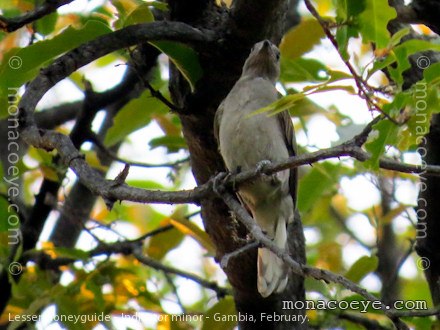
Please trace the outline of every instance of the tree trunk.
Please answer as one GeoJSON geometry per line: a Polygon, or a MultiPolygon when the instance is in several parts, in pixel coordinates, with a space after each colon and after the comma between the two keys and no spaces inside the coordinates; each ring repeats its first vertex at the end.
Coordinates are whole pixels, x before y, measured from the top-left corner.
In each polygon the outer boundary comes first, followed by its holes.
{"type": "MultiPolygon", "coordinates": [[[[170,1],[170,18],[206,28],[214,28],[224,37],[204,53],[199,55],[204,74],[202,79],[198,82],[195,93],[191,93],[189,86],[181,75],[175,68],[171,68],[170,81],[170,90],[173,101],[183,110],[180,115],[184,135],[190,151],[192,170],[197,183],[202,185],[212,176],[225,169],[213,135],[213,120],[217,107],[239,77],[243,63],[254,43],[263,39],[270,39],[276,43],[280,41],[284,27],[284,16],[286,12],[287,1],[235,1],[234,6],[231,10],[231,17],[226,17],[221,9],[215,7],[213,2],[193,0],[183,6],[177,1],[170,1]]],[[[308,325],[295,322],[299,315],[304,316],[304,310],[283,310],[283,301],[305,301],[304,278],[291,274],[288,288],[281,294],[275,294],[265,299],[258,294],[256,280],[256,248],[231,259],[224,270],[233,288],[236,307],[242,317],[239,321],[240,329],[303,329],[308,325]],[[273,314],[291,316],[291,319],[271,321],[264,316],[273,314]]],[[[243,226],[232,218],[226,205],[217,197],[202,202],[202,215],[206,230],[217,247],[216,261],[220,262],[223,256],[241,247],[246,244],[247,233],[243,226]]],[[[289,228],[289,247],[293,257],[299,262],[305,263],[305,249],[303,231],[299,218],[289,228]]]]}

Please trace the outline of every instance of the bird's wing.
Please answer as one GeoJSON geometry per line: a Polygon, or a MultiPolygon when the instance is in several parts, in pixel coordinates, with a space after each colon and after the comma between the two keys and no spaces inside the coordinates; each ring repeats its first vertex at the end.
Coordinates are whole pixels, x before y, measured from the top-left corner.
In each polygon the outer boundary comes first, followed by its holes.
{"type": "Polygon", "coordinates": [[[218,148],[220,144],[219,135],[219,130],[220,124],[222,117],[224,109],[224,101],[222,101],[217,110],[215,114],[214,121],[214,136],[217,142],[218,148]]]}
{"type": "MultiPolygon", "coordinates": [[[[280,126],[284,135],[286,145],[290,157],[297,155],[297,149],[294,129],[292,121],[288,111],[283,111],[277,115],[279,120],[280,126]]],[[[290,170],[289,181],[290,193],[292,197],[295,206],[296,208],[297,192],[297,168],[293,168],[290,170]]]]}

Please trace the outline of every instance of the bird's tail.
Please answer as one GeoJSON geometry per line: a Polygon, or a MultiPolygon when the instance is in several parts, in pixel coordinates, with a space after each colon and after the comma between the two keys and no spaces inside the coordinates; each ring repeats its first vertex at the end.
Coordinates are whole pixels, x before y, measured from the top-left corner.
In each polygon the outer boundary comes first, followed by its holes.
{"type": "MultiPolygon", "coordinates": [[[[268,249],[264,248],[258,248],[258,255],[257,263],[258,269],[258,275],[257,284],[258,290],[262,297],[267,297],[274,292],[279,293],[284,290],[288,282],[288,268],[281,259],[268,249]]],[[[281,249],[287,249],[287,232],[286,221],[283,219],[279,219],[276,228],[273,242],[281,249]]]]}

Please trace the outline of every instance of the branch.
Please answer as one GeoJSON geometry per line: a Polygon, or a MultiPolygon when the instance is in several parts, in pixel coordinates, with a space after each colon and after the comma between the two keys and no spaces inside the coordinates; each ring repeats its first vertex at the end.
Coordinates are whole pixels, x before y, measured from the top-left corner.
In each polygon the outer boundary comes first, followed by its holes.
{"type": "Polygon", "coordinates": [[[188,163],[190,159],[189,157],[184,158],[170,163],[155,164],[140,162],[132,161],[125,159],[121,158],[115,153],[105,146],[99,139],[96,134],[92,134],[90,139],[99,149],[102,152],[113,160],[132,166],[150,168],[169,167],[174,168],[181,164],[188,163]]]}
{"type": "Polygon", "coordinates": [[[134,249],[133,254],[136,259],[142,263],[155,269],[160,270],[169,274],[175,274],[193,281],[197,283],[206,288],[216,291],[219,299],[231,293],[228,289],[221,288],[214,282],[208,281],[196,275],[168,266],[164,265],[160,263],[155,260],[143,255],[139,248],[135,250],[134,249]]]}
{"type": "Polygon", "coordinates": [[[37,126],[47,129],[52,129],[69,121],[75,119],[78,113],[82,107],[82,101],[67,103],[63,104],[47,109],[42,110],[35,113],[35,119],[37,126]]]}
{"type": "Polygon", "coordinates": [[[342,313],[337,316],[341,319],[343,319],[362,326],[366,329],[369,330],[389,330],[389,328],[387,327],[382,326],[378,321],[364,317],[351,313],[342,313]]]}
{"type": "MultiPolygon", "coordinates": [[[[201,200],[212,195],[212,180],[191,190],[173,191],[155,191],[132,187],[123,183],[115,185],[114,181],[104,179],[100,173],[88,165],[84,158],[74,146],[70,138],[63,134],[53,131],[39,130],[33,127],[23,131],[23,138],[30,144],[38,148],[50,150],[56,149],[64,164],[72,169],[78,177],[81,183],[94,193],[106,199],[117,201],[123,200],[144,203],[163,203],[167,204],[190,203],[199,204],[201,200]]],[[[255,178],[263,173],[269,175],[287,169],[328,159],[349,156],[361,161],[367,160],[370,156],[357,145],[359,136],[352,140],[334,147],[289,158],[285,160],[267,165],[262,169],[258,168],[232,175],[224,183],[227,188],[255,178]]],[[[432,174],[440,175],[440,166],[418,166],[405,164],[405,172],[432,174]]],[[[386,160],[384,168],[394,170],[401,167],[401,163],[390,160],[386,160]]]]}
{"type": "Polygon", "coordinates": [[[52,0],[48,0],[40,6],[31,11],[19,16],[12,18],[7,18],[0,15],[0,29],[6,32],[12,32],[22,27],[27,24],[31,23],[43,17],[56,11],[60,7],[64,5],[72,2],[74,0],[63,0],[57,1],[52,0]]]}
{"type": "Polygon", "coordinates": [[[214,32],[207,30],[202,31],[184,23],[176,22],[161,21],[143,24],[133,25],[99,37],[76,48],[55,60],[51,65],[41,71],[39,75],[28,86],[19,105],[24,126],[33,125],[33,120],[32,115],[37,103],[47,91],[57,83],[71,74],[81,67],[97,59],[114,51],[145,42],[155,40],[162,40],[177,41],[195,45],[205,44],[216,40],[214,32]]]}
{"type": "Polygon", "coordinates": [[[352,75],[358,88],[358,92],[360,97],[366,100],[368,106],[370,110],[377,110],[384,116],[396,125],[400,124],[396,120],[383,111],[379,105],[370,97],[370,93],[371,89],[369,85],[358,74],[355,69],[351,64],[349,60],[345,59],[339,51],[339,47],[336,39],[330,30],[330,26],[328,22],[323,19],[319,14],[316,9],[309,0],[304,0],[306,6],[310,13],[315,17],[322,28],[327,37],[330,41],[336,50],[339,56],[346,66],[352,75]]]}
{"type": "MultiPolygon", "coordinates": [[[[280,249],[274,242],[265,235],[252,217],[247,212],[243,206],[238,202],[234,196],[226,191],[217,190],[218,194],[229,208],[234,212],[240,222],[244,224],[247,229],[255,239],[273,252],[289,266],[293,272],[301,276],[308,276],[318,280],[323,280],[328,283],[336,283],[351,291],[360,295],[371,302],[376,302],[385,315],[392,320],[397,329],[410,329],[398,318],[401,316],[411,314],[411,316],[425,316],[427,312],[426,310],[420,315],[419,311],[406,311],[403,313],[386,305],[379,299],[361,287],[341,275],[336,274],[324,269],[320,269],[300,264],[291,258],[289,254],[284,249],[280,249]]],[[[430,310],[429,313],[438,313],[438,310],[430,310]]]]}
{"type": "Polygon", "coordinates": [[[261,245],[258,241],[253,241],[234,251],[223,256],[220,263],[222,269],[227,268],[230,259],[233,258],[237,257],[241,254],[249,250],[256,248],[261,245]]]}
{"type": "Polygon", "coordinates": [[[367,249],[368,250],[372,249],[372,246],[363,241],[359,236],[348,227],[346,223],[346,219],[332,206],[330,206],[329,209],[330,214],[334,217],[337,222],[348,235],[355,241],[360,245],[367,249]]]}
{"type": "MultiPolygon", "coordinates": [[[[150,92],[151,95],[160,101],[171,110],[177,113],[184,114],[184,109],[181,109],[175,105],[170,101],[166,98],[163,95],[160,91],[155,89],[150,83],[143,75],[139,74],[140,71],[136,61],[132,61],[133,63],[133,67],[136,73],[138,73],[139,78],[139,79],[143,84],[150,92]]],[[[130,55],[133,59],[133,55],[130,51],[130,55]]]]}
{"type": "Polygon", "coordinates": [[[181,310],[183,314],[187,314],[187,311],[178,293],[177,287],[176,286],[171,277],[169,273],[164,272],[164,275],[168,283],[171,287],[177,303],[181,309],[181,310]]]}
{"type": "MultiPolygon", "coordinates": [[[[141,248],[142,242],[138,240],[120,241],[115,243],[107,244],[102,242],[94,249],[86,252],[89,258],[104,255],[109,256],[114,254],[133,255],[137,260],[146,265],[157,270],[162,271],[167,274],[174,274],[186,278],[195,282],[206,288],[210,289],[216,292],[219,297],[231,294],[230,290],[222,287],[219,287],[217,283],[206,280],[194,274],[165,265],[142,254],[141,248]]],[[[59,258],[53,259],[43,251],[39,252],[29,251],[23,255],[24,262],[31,260],[40,265],[40,267],[49,269],[56,268],[76,262],[78,260],[74,258],[59,258]]]]}

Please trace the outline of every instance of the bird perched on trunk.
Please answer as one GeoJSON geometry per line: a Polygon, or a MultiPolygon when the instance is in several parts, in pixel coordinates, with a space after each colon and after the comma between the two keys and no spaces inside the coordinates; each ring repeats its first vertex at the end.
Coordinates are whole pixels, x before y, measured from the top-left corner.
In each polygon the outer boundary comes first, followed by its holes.
{"type": "MultiPolygon", "coordinates": [[[[280,161],[294,155],[296,146],[292,121],[287,111],[271,117],[266,114],[251,114],[256,110],[265,107],[278,99],[278,95],[275,85],[280,73],[279,62],[280,53],[277,47],[268,40],[264,40],[254,45],[244,65],[241,77],[218,108],[216,115],[214,129],[220,152],[229,171],[253,169],[264,161],[280,161]]],[[[277,246],[283,249],[287,249],[287,224],[293,221],[296,201],[296,169],[282,171],[271,175],[263,175],[252,181],[239,186],[238,194],[241,201],[245,205],[261,228],[274,242],[277,246]]],[[[258,275],[257,284],[259,293],[265,298],[274,292],[279,293],[285,289],[288,281],[288,267],[272,252],[265,248],[258,248],[258,275]]]]}

